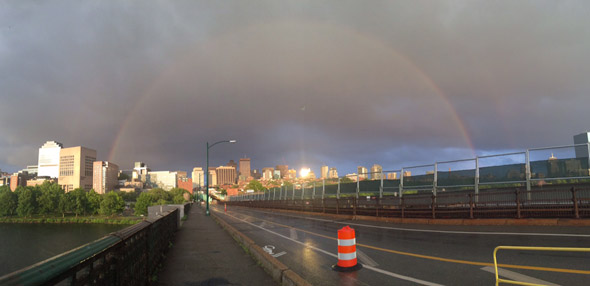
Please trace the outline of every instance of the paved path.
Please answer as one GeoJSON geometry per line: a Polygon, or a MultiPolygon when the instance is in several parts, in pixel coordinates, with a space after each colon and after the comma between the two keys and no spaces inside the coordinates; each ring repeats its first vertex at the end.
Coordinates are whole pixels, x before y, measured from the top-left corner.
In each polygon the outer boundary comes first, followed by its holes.
{"type": "Polygon", "coordinates": [[[187,220],[176,234],[174,245],[170,250],[163,264],[163,268],[159,275],[159,285],[173,286],[238,285],[277,285],[269,275],[239,246],[235,240],[210,217],[205,217],[203,209],[194,205],[191,209],[187,220]]]}

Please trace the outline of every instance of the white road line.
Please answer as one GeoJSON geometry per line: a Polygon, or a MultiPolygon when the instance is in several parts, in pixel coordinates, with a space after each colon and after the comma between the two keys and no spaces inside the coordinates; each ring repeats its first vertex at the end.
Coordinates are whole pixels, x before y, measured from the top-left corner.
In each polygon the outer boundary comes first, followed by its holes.
{"type": "MultiPolygon", "coordinates": [[[[399,274],[394,273],[367,265],[362,265],[367,269],[383,274],[400,279],[412,282],[423,285],[430,286],[442,286],[442,284],[439,284],[422,280],[415,278],[406,276],[399,274]]],[[[259,226],[244,220],[238,218],[229,214],[224,214],[238,220],[242,221],[254,227],[259,228],[265,231],[273,234],[301,245],[319,252],[323,253],[332,257],[337,258],[337,255],[321,249],[292,239],[288,237],[273,231],[266,229],[262,228],[259,226]]]]}
{"type": "MultiPolygon", "coordinates": [[[[535,278],[528,276],[515,272],[501,268],[498,268],[498,272],[499,276],[510,279],[515,281],[524,282],[541,285],[554,286],[558,286],[560,285],[556,284],[535,278]]],[[[487,266],[480,269],[494,274],[495,274],[495,269],[491,266],[487,266]]]]}
{"type": "Polygon", "coordinates": [[[359,258],[363,265],[366,265],[374,267],[378,266],[378,263],[372,259],[366,254],[357,248],[356,250],[358,258],[359,258]]]}
{"type": "Polygon", "coordinates": [[[266,228],[266,221],[262,221],[262,223],[260,225],[261,228],[266,228]]]}
{"type": "Polygon", "coordinates": [[[450,231],[438,230],[416,229],[406,228],[392,227],[371,225],[349,222],[343,222],[332,220],[320,219],[302,216],[295,216],[276,213],[272,213],[272,214],[296,218],[303,219],[311,220],[328,222],[345,225],[351,225],[372,228],[403,231],[414,232],[438,233],[453,234],[483,235],[499,235],[522,236],[536,236],[559,237],[590,237],[590,234],[568,234],[546,233],[528,233],[506,232],[492,232],[470,231],[450,231]]]}
{"type": "Polygon", "coordinates": [[[298,238],[297,231],[295,229],[291,228],[289,229],[290,231],[290,238],[293,240],[297,240],[298,238]]]}

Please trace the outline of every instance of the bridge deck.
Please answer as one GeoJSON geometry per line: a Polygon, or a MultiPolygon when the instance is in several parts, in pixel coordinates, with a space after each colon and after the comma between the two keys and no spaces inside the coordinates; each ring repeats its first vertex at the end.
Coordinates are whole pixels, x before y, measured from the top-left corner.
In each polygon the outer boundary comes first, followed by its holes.
{"type": "Polygon", "coordinates": [[[211,218],[204,215],[204,209],[197,207],[192,207],[187,220],[176,234],[174,245],[168,254],[158,278],[160,285],[278,285],[273,280],[237,243],[234,239],[211,218]]]}

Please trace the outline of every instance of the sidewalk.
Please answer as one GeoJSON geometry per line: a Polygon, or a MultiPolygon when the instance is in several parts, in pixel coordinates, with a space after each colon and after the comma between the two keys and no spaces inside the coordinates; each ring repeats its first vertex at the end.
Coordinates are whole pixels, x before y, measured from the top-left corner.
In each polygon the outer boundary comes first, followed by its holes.
{"type": "Polygon", "coordinates": [[[174,245],[169,251],[163,263],[163,267],[158,276],[159,285],[166,286],[190,286],[253,285],[278,285],[237,243],[234,239],[211,218],[204,215],[204,209],[195,204],[191,209],[187,219],[176,234],[174,245]]]}

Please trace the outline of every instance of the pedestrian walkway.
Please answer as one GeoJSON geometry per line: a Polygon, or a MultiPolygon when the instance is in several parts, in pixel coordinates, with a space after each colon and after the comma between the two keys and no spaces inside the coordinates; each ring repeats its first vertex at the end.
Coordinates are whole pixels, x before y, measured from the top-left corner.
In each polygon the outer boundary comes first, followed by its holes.
{"type": "Polygon", "coordinates": [[[278,285],[275,281],[243,250],[233,238],[210,217],[205,216],[203,208],[194,205],[191,209],[188,218],[176,234],[174,245],[169,251],[163,263],[163,268],[159,275],[159,285],[166,286],[187,286],[256,285],[278,285]]]}

